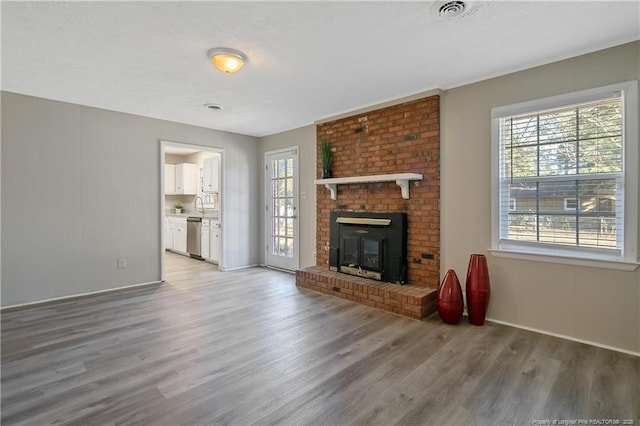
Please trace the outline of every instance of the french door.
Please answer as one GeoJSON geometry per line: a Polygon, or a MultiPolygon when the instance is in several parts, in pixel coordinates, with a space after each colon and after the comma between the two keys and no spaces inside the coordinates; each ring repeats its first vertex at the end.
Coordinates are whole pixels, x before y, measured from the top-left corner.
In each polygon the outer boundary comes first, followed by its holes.
{"type": "Polygon", "coordinates": [[[273,151],[265,153],[266,187],[266,223],[265,230],[266,250],[265,261],[266,265],[289,270],[294,270],[298,268],[298,217],[297,213],[298,201],[298,148],[288,148],[283,150],[273,151]]]}

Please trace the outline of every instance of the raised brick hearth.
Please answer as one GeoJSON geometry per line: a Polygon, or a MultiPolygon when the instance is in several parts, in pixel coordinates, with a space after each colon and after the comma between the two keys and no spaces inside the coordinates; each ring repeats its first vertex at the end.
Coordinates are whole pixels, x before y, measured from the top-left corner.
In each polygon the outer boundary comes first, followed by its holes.
{"type": "Polygon", "coordinates": [[[400,285],[375,281],[373,280],[330,271],[326,267],[315,266],[296,271],[296,282],[297,286],[306,288],[391,312],[414,319],[423,319],[435,311],[435,302],[437,295],[437,290],[432,288],[410,285],[400,285]]]}

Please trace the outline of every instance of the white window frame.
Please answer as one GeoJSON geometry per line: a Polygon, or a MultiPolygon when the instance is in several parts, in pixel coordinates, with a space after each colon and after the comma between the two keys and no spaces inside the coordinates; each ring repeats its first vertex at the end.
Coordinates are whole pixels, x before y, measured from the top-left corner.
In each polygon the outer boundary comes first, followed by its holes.
{"type": "Polygon", "coordinates": [[[633,271],[638,265],[638,135],[638,81],[630,81],[601,87],[527,102],[492,108],[492,246],[490,251],[494,256],[536,261],[633,271]],[[597,250],[589,250],[538,243],[524,243],[500,239],[499,179],[500,157],[500,130],[499,123],[501,118],[586,103],[622,95],[624,100],[623,125],[623,178],[624,186],[623,238],[621,255],[610,255],[597,250]]]}
{"type": "Polygon", "coordinates": [[[563,206],[565,211],[573,211],[577,210],[577,206],[578,204],[576,198],[564,198],[564,204],[563,206]],[[569,202],[576,204],[572,207],[568,206],[569,202]]]}

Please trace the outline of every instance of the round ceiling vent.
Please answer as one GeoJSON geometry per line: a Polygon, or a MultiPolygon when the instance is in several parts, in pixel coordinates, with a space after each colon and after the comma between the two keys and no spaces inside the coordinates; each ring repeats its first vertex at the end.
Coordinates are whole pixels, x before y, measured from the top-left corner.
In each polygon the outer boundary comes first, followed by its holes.
{"type": "Polygon", "coordinates": [[[204,104],[204,107],[210,110],[218,111],[223,109],[222,106],[216,104],[210,103],[206,103],[208,104],[204,104]]]}
{"type": "Polygon", "coordinates": [[[451,18],[459,16],[463,14],[467,8],[467,7],[463,1],[451,1],[442,3],[438,10],[438,16],[445,18],[451,18]]]}

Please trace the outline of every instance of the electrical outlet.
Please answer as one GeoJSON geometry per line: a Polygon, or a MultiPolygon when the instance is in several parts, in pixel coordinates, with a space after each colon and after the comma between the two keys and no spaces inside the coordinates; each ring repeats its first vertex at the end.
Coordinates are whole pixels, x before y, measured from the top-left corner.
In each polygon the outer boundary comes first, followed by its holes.
{"type": "Polygon", "coordinates": [[[125,269],[127,265],[126,258],[122,257],[121,257],[119,258],[118,259],[118,269],[125,269]]]}
{"type": "Polygon", "coordinates": [[[316,252],[313,252],[313,253],[312,257],[313,255],[313,260],[317,260],[317,256],[316,252]]]}

